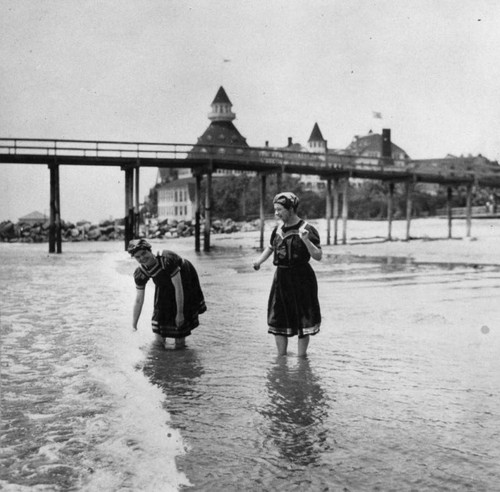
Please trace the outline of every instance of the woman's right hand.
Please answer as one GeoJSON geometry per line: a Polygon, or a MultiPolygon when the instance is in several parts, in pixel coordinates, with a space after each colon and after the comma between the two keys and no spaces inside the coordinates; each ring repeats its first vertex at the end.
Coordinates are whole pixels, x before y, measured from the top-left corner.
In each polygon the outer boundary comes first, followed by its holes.
{"type": "Polygon", "coordinates": [[[254,262],[253,265],[253,269],[257,271],[260,269],[260,264],[258,262],[254,262]]]}

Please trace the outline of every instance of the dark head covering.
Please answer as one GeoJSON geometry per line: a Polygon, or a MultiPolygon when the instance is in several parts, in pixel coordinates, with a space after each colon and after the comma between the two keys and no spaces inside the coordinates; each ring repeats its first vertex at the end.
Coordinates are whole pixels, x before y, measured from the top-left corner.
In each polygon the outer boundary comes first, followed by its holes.
{"type": "Polygon", "coordinates": [[[143,250],[147,250],[151,252],[152,248],[151,244],[144,239],[137,239],[139,240],[134,240],[129,243],[128,248],[128,253],[132,256],[134,256],[138,251],[143,250]]]}
{"type": "Polygon", "coordinates": [[[283,192],[276,195],[273,200],[273,204],[281,204],[284,208],[288,210],[292,208],[295,212],[299,204],[299,199],[294,193],[290,192],[283,192]]]}

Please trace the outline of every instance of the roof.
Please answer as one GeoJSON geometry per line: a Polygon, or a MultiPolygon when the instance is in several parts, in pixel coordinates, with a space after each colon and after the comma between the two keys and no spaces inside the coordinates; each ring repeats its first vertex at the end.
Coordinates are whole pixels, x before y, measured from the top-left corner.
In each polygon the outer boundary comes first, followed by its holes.
{"type": "Polygon", "coordinates": [[[174,181],[162,184],[161,187],[163,189],[168,189],[177,188],[190,185],[195,183],[195,178],[191,177],[187,177],[185,178],[181,178],[174,181]]]}
{"type": "Polygon", "coordinates": [[[280,149],[288,150],[296,152],[309,152],[307,148],[303,147],[300,143],[293,143],[285,147],[283,147],[280,149]]]}
{"type": "Polygon", "coordinates": [[[173,169],[169,168],[158,168],[157,184],[158,183],[162,183],[171,181],[175,179],[178,172],[173,169]]]}
{"type": "Polygon", "coordinates": [[[315,141],[325,142],[324,141],[324,139],[317,123],[315,123],[311,134],[309,138],[308,142],[315,141]]]}
{"type": "Polygon", "coordinates": [[[217,103],[225,103],[232,104],[229,99],[223,87],[221,86],[218,91],[212,103],[212,104],[217,103]]]}
{"type": "Polygon", "coordinates": [[[37,211],[34,211],[30,213],[18,219],[20,220],[18,221],[27,220],[31,221],[36,220],[42,220],[44,221],[48,219],[48,216],[37,211]]]}
{"type": "MultiPolygon", "coordinates": [[[[377,133],[370,132],[368,135],[360,136],[355,136],[353,140],[346,149],[347,153],[357,155],[361,155],[365,153],[370,151],[381,152],[382,144],[382,135],[377,133]]],[[[398,146],[391,142],[391,147],[392,153],[396,152],[403,153],[407,155],[405,151],[398,146]]]]}
{"type": "Polygon", "coordinates": [[[231,121],[213,121],[198,140],[198,144],[215,145],[219,144],[225,146],[230,145],[248,147],[246,140],[239,132],[231,121]]]}

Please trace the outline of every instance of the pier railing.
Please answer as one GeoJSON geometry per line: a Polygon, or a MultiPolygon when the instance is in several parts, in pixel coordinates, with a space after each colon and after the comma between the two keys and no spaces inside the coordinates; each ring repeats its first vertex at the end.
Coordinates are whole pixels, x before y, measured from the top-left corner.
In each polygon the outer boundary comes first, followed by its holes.
{"type": "Polygon", "coordinates": [[[0,138],[0,153],[12,155],[30,155],[34,154],[42,156],[57,156],[62,157],[66,156],[93,157],[132,157],[136,158],[145,157],[151,157],[155,158],[168,157],[178,159],[186,158],[189,151],[193,146],[192,144],[175,144],[114,141],[104,141],[53,139],[40,139],[18,138],[12,139],[0,138]]]}
{"type": "Polygon", "coordinates": [[[364,169],[384,171],[384,169],[404,173],[409,167],[395,167],[391,158],[358,156],[328,152],[310,152],[268,147],[251,147],[199,144],[142,142],[74,140],[58,139],[0,138],[0,154],[13,156],[68,157],[79,157],[91,160],[101,158],[128,159],[197,160],[212,160],[231,162],[236,167],[251,163],[255,164],[268,165],[271,169],[275,167],[306,167],[349,171],[364,169]]]}
{"type": "Polygon", "coordinates": [[[500,187],[500,166],[495,163],[486,164],[476,157],[414,160],[410,159],[394,160],[390,158],[353,155],[327,150],[320,152],[299,151],[287,148],[263,147],[249,147],[226,145],[152,142],[103,141],[56,139],[0,138],[0,163],[36,163],[43,164],[53,159],[60,164],[90,165],[168,167],[202,168],[209,163],[213,169],[219,168],[243,171],[280,172],[303,174],[314,174],[326,177],[343,177],[403,181],[416,181],[445,184],[474,183],[484,186],[500,187]]]}

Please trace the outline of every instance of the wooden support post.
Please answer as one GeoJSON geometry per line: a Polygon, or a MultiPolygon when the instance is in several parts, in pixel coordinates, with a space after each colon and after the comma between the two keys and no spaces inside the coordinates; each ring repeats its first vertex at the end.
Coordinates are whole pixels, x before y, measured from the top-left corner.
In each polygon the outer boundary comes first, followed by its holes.
{"type": "Polygon", "coordinates": [[[451,204],[452,196],[452,190],[451,186],[447,186],[447,205],[446,207],[447,211],[448,233],[448,239],[452,239],[452,208],[451,204]]]}
{"type": "Polygon", "coordinates": [[[334,231],[334,240],[333,244],[336,245],[338,244],[338,230],[339,208],[339,179],[334,177],[333,184],[333,209],[334,231]]]}
{"type": "Polygon", "coordinates": [[[266,183],[266,175],[261,173],[260,178],[260,234],[259,247],[262,252],[264,248],[264,237],[265,215],[265,205],[266,183]]]}
{"type": "Polygon", "coordinates": [[[134,168],[126,167],[121,169],[123,169],[125,173],[125,220],[124,218],[125,226],[125,250],[127,250],[128,246],[134,235],[134,221],[133,194],[134,168]]]}
{"type": "Polygon", "coordinates": [[[348,203],[349,181],[348,177],[344,181],[343,186],[343,190],[342,213],[342,223],[343,221],[342,230],[342,244],[346,245],[347,241],[347,231],[348,209],[348,203]]]}
{"type": "Polygon", "coordinates": [[[467,184],[466,206],[466,237],[471,237],[472,212],[472,183],[467,184]]]}
{"type": "Polygon", "coordinates": [[[211,219],[212,189],[212,169],[207,174],[207,180],[205,200],[205,213],[204,236],[204,252],[210,252],[210,241],[211,219]]]}
{"type": "MultiPolygon", "coordinates": [[[[382,160],[382,164],[384,167],[393,165],[392,153],[391,130],[386,128],[382,130],[381,152],[382,160]]],[[[387,214],[388,222],[388,231],[387,240],[392,241],[392,229],[393,207],[394,183],[390,181],[389,185],[388,202],[387,201],[388,210],[387,214]]]]}
{"type": "Polygon", "coordinates": [[[55,253],[55,219],[56,201],[55,194],[56,196],[55,171],[55,165],[49,165],[50,179],[50,203],[49,210],[50,208],[49,217],[49,253],[55,253]]]}
{"type": "Polygon", "coordinates": [[[413,182],[409,181],[406,184],[406,218],[407,222],[406,227],[406,240],[410,240],[410,231],[412,211],[412,204],[413,182]]]}
{"type": "Polygon", "coordinates": [[[276,174],[276,194],[280,193],[282,189],[282,173],[281,171],[276,174]]]}
{"type": "Polygon", "coordinates": [[[62,253],[61,228],[60,203],[60,191],[59,168],[58,164],[54,163],[49,165],[50,179],[50,207],[49,230],[49,253],[62,253]]]}
{"type": "Polygon", "coordinates": [[[388,234],[387,239],[388,241],[392,241],[392,231],[393,209],[393,201],[395,184],[392,182],[389,183],[388,198],[387,208],[388,230],[388,234]]]}
{"type": "Polygon", "coordinates": [[[326,244],[329,245],[331,244],[330,240],[331,234],[331,229],[332,207],[332,182],[331,178],[327,178],[326,201],[326,227],[327,231],[326,244]]]}
{"type": "Polygon", "coordinates": [[[201,200],[201,180],[202,178],[200,174],[196,174],[195,177],[195,251],[200,253],[200,222],[201,200]]]}
{"type": "Polygon", "coordinates": [[[140,217],[140,174],[139,161],[135,170],[135,193],[134,216],[134,237],[139,237],[140,217]]]}
{"type": "Polygon", "coordinates": [[[56,178],[55,179],[56,185],[55,189],[56,193],[55,198],[56,207],[55,214],[56,244],[56,253],[60,254],[62,251],[62,234],[61,219],[60,196],[60,182],[59,167],[57,164],[55,167],[55,174],[56,178]]]}

